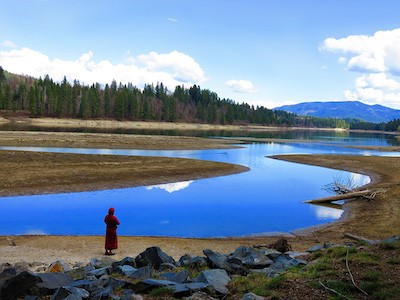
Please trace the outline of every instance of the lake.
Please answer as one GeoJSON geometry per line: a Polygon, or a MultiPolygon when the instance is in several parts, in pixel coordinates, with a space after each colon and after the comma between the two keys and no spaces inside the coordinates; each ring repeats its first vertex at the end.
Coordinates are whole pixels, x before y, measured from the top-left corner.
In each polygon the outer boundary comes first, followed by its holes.
{"type": "MultiPolygon", "coordinates": [[[[120,235],[140,236],[215,237],[255,235],[276,232],[290,232],[297,229],[333,221],[340,218],[343,210],[306,204],[305,200],[322,197],[330,195],[323,187],[335,181],[350,182],[358,186],[368,183],[369,177],[353,173],[280,161],[266,157],[277,154],[297,154],[328,153],[362,155],[383,155],[379,152],[368,151],[311,143],[302,144],[252,143],[238,149],[175,151],[158,151],[60,148],[30,148],[0,147],[0,150],[10,149],[95,154],[142,155],[179,157],[226,162],[248,166],[252,170],[244,173],[207,179],[133,188],[88,192],[11,197],[1,197],[0,208],[3,216],[0,221],[0,235],[39,234],[66,235],[97,235],[104,234],[104,217],[109,207],[114,207],[121,224],[118,230],[120,235]]],[[[370,140],[370,144],[382,143],[378,138],[362,137],[370,140]]],[[[398,155],[398,153],[384,153],[388,155],[398,155]]],[[[347,138],[346,143],[351,143],[351,139],[347,138]]]]}

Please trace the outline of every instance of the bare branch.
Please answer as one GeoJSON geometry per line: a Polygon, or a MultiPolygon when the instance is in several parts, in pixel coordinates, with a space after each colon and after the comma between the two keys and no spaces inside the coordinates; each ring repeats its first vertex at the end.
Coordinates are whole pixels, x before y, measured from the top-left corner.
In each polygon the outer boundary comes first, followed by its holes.
{"type": "Polygon", "coordinates": [[[346,296],[333,289],[330,288],[323,284],[321,280],[319,280],[319,284],[327,290],[336,294],[346,299],[351,299],[346,296]]]}
{"type": "Polygon", "coordinates": [[[348,260],[348,256],[349,252],[347,248],[346,261],[346,267],[351,278],[353,285],[360,291],[364,294],[368,296],[368,293],[361,288],[357,286],[354,280],[354,278],[349,267],[348,260]]]}

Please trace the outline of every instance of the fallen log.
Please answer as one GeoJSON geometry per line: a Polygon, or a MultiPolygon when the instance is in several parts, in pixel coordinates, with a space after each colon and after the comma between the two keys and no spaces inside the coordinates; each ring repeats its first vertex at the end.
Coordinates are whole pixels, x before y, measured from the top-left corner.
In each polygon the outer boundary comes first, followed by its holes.
{"type": "Polygon", "coordinates": [[[334,201],[345,200],[354,198],[359,197],[364,197],[368,194],[371,193],[371,190],[363,190],[361,191],[351,192],[343,194],[327,197],[311,200],[304,201],[307,203],[325,203],[334,201]]]}
{"type": "Polygon", "coordinates": [[[372,245],[376,244],[380,242],[379,240],[371,240],[361,236],[359,236],[352,234],[348,233],[344,233],[344,236],[357,241],[366,243],[367,244],[372,245]]]}

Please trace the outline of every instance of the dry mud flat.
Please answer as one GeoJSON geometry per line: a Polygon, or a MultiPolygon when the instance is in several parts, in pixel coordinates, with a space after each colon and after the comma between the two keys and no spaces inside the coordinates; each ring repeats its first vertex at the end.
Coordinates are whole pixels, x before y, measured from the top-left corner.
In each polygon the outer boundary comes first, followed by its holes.
{"type": "MultiPolygon", "coordinates": [[[[399,234],[400,222],[400,158],[388,157],[368,157],[325,155],[293,155],[277,157],[290,161],[347,170],[372,176],[373,181],[368,188],[383,188],[387,191],[371,201],[359,200],[348,202],[345,206],[346,210],[345,217],[338,221],[327,225],[302,231],[286,237],[295,250],[304,250],[314,244],[326,241],[335,242],[344,242],[343,233],[348,232],[374,239],[380,239],[399,234]]],[[[47,173],[53,180],[59,175],[66,172],[82,167],[92,175],[100,176],[104,170],[121,170],[128,173],[133,169],[148,168],[149,173],[139,172],[140,176],[131,178],[130,184],[144,179],[148,185],[163,182],[168,178],[174,178],[178,181],[202,177],[207,177],[244,171],[243,167],[225,164],[219,165],[212,163],[206,168],[207,162],[201,161],[190,161],[191,169],[185,174],[180,173],[189,166],[187,161],[177,159],[173,164],[176,168],[162,174],[158,158],[150,158],[154,161],[146,161],[141,157],[120,158],[103,156],[99,157],[78,155],[31,153],[12,151],[0,151],[3,156],[0,160],[1,182],[8,179],[10,172],[5,170],[19,170],[22,175],[14,186],[27,188],[22,184],[32,180],[25,175],[28,165],[34,170],[42,166],[40,173],[47,173]],[[154,179],[161,175],[162,180],[154,179]],[[94,171],[98,164],[99,170],[94,171]],[[50,172],[57,172],[56,176],[50,172]]],[[[92,257],[97,257],[103,254],[104,237],[100,236],[8,236],[0,238],[1,261],[14,262],[23,261],[32,262],[36,261],[48,263],[56,259],[63,259],[70,262],[82,261],[92,257]]],[[[202,250],[207,248],[224,253],[234,250],[237,246],[269,243],[275,241],[276,237],[264,236],[266,237],[252,237],[217,239],[188,239],[161,237],[120,237],[120,248],[117,252],[116,259],[121,259],[126,256],[135,256],[149,246],[159,246],[165,251],[176,258],[186,253],[194,255],[201,254],[202,250]]],[[[14,133],[5,134],[0,133],[0,146],[6,140],[10,141],[14,138],[15,145],[26,146],[29,138],[22,133],[14,133]]],[[[117,172],[94,181],[114,184],[116,188],[123,185],[117,172]]],[[[42,179],[35,186],[36,192],[52,192],[43,186],[50,181],[42,179]]],[[[55,140],[67,142],[76,139],[67,134],[58,133],[55,140]]],[[[78,173],[65,179],[68,186],[79,185],[73,178],[85,171],[80,169],[78,173]]],[[[37,134],[30,140],[47,140],[41,134],[37,134]]],[[[10,194],[27,193],[35,193],[21,190],[10,194]]],[[[95,184],[85,188],[92,189],[99,189],[95,184]]],[[[170,137],[164,137],[164,141],[167,145],[170,137]]],[[[181,145],[188,144],[186,139],[181,145]]],[[[216,142],[207,138],[207,142],[216,142]]],[[[157,144],[163,139],[159,137],[157,144]]],[[[62,181],[59,186],[66,185],[62,181]]],[[[90,145],[89,141],[84,143],[90,145]]]]}

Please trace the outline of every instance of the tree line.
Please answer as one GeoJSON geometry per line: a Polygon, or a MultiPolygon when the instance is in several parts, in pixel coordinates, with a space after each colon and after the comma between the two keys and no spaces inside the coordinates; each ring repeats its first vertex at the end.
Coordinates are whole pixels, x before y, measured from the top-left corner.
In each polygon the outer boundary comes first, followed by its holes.
{"type": "MultiPolygon", "coordinates": [[[[256,106],[245,103],[237,103],[230,99],[221,98],[214,92],[196,85],[187,88],[183,86],[176,86],[174,91],[169,91],[162,83],[152,84],[146,84],[142,90],[130,83],[126,84],[118,83],[114,80],[110,84],[102,85],[98,83],[90,85],[83,84],[76,80],[71,85],[65,77],[61,82],[56,82],[48,76],[37,79],[31,77],[12,74],[5,71],[0,66],[0,111],[26,111],[33,117],[55,117],[88,119],[109,118],[116,120],[182,122],[191,122],[217,124],[254,124],[280,126],[316,127],[329,128],[351,128],[353,123],[341,119],[298,116],[289,112],[272,110],[261,106],[256,106]]],[[[357,126],[368,126],[357,122],[357,126]]]]}

